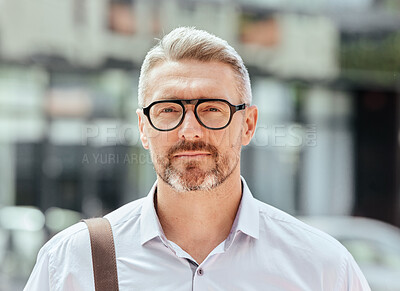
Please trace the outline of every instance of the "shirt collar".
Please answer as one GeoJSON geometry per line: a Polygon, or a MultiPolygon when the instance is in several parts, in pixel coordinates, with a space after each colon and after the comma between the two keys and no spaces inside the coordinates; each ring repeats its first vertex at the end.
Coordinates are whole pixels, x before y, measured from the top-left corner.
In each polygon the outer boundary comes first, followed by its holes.
{"type": "Polygon", "coordinates": [[[254,238],[259,239],[259,209],[257,201],[254,198],[244,178],[241,176],[242,186],[242,197],[236,216],[232,229],[231,233],[235,234],[238,230],[254,238]]]}
{"type": "MultiPolygon", "coordinates": [[[[235,234],[238,230],[248,235],[257,239],[259,238],[259,211],[257,202],[252,195],[243,177],[241,177],[242,183],[242,196],[241,200],[232,229],[231,233],[235,234]]],[[[156,237],[160,237],[162,241],[166,244],[167,240],[164,234],[154,207],[154,199],[157,183],[156,181],[145,199],[142,208],[140,222],[141,243],[142,245],[156,237]]]]}
{"type": "Polygon", "coordinates": [[[155,209],[154,204],[154,197],[156,189],[157,183],[156,181],[145,199],[142,207],[140,221],[140,225],[141,243],[142,245],[156,237],[160,237],[163,242],[165,242],[166,238],[164,234],[155,209]]]}

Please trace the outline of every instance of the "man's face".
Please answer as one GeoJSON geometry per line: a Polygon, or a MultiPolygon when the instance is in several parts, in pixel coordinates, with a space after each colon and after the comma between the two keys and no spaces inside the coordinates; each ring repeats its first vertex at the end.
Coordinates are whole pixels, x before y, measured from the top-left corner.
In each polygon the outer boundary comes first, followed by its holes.
{"type": "MultiPolygon", "coordinates": [[[[165,182],[177,191],[211,190],[225,181],[234,171],[238,171],[241,146],[249,142],[253,133],[248,133],[247,111],[239,111],[235,113],[229,126],[220,130],[210,130],[199,124],[194,114],[194,105],[185,105],[186,114],[182,124],[174,130],[163,132],[153,128],[141,110],[137,111],[139,118],[139,127],[143,146],[150,151],[151,156],[157,175],[165,182]]],[[[149,92],[145,102],[145,106],[160,100],[213,98],[224,99],[235,105],[241,104],[240,98],[236,88],[236,81],[233,71],[228,65],[218,62],[180,61],[178,62],[166,62],[158,65],[150,71],[147,81],[149,92]]]]}

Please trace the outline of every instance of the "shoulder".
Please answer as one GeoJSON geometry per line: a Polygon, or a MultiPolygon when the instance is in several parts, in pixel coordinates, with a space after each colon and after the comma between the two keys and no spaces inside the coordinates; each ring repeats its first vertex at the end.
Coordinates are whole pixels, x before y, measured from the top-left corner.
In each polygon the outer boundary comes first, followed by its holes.
{"type": "MultiPolygon", "coordinates": [[[[90,242],[89,233],[86,224],[83,222],[79,222],[58,233],[43,246],[41,253],[47,253],[51,257],[55,255],[58,256],[68,251],[79,252],[80,248],[86,251],[90,249],[90,242]]],[[[109,220],[113,230],[122,224],[129,221],[136,221],[140,217],[141,207],[145,198],[142,198],[129,203],[106,215],[105,217],[109,220]]]]}
{"type": "MultiPolygon", "coordinates": [[[[308,271],[304,276],[311,274],[314,280],[318,280],[325,286],[359,286],[368,286],[359,268],[351,255],[345,247],[335,239],[329,235],[319,230],[304,223],[292,216],[282,211],[264,203],[258,201],[260,220],[260,241],[263,245],[267,245],[277,253],[275,260],[284,261],[300,272],[304,269],[308,271]]],[[[358,287],[350,290],[365,290],[358,287]]]]}
{"type": "Polygon", "coordinates": [[[256,200],[259,209],[260,223],[260,236],[265,235],[272,235],[288,244],[293,248],[319,255],[321,258],[338,260],[338,256],[344,258],[350,256],[346,248],[334,238],[327,234],[315,228],[308,225],[287,213],[274,207],[260,201],[256,200]]]}
{"type": "Polygon", "coordinates": [[[89,242],[89,235],[85,223],[80,222],[73,225],[58,233],[49,240],[41,249],[41,253],[47,253],[51,257],[70,250],[70,245],[85,245],[85,242],[89,242]]]}
{"type": "MultiPolygon", "coordinates": [[[[93,280],[87,278],[93,277],[90,239],[87,227],[84,222],[80,222],[71,226],[60,232],[53,237],[43,246],[39,252],[37,262],[32,273],[25,290],[65,290],[66,286],[75,286],[77,290],[94,290],[93,280]]],[[[112,212],[106,216],[111,223],[113,229],[114,239],[117,234],[128,235],[122,226],[126,226],[127,223],[134,226],[140,216],[143,199],[138,200],[127,204],[112,212]]]]}
{"type": "Polygon", "coordinates": [[[335,287],[335,290],[370,290],[364,276],[351,255],[345,247],[334,238],[323,232],[302,222],[289,214],[269,205],[255,199],[259,212],[259,239],[264,251],[266,246],[268,252],[272,253],[272,261],[284,262],[299,274],[303,274],[305,278],[309,277],[312,282],[318,282],[319,286],[325,286],[323,289],[335,287]]]}
{"type": "Polygon", "coordinates": [[[113,228],[125,223],[129,221],[136,220],[140,217],[142,209],[142,207],[147,197],[144,197],[126,204],[115,210],[105,216],[110,222],[110,223],[113,228]]]}

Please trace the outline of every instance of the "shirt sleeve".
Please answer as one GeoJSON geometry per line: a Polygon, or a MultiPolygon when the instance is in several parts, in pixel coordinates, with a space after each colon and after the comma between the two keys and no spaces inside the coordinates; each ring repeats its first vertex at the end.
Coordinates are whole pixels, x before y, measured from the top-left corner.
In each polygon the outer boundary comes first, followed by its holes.
{"type": "Polygon", "coordinates": [[[89,233],[86,226],[82,221],[62,231],[54,236],[43,246],[39,252],[36,263],[25,287],[23,291],[65,291],[74,290],[79,291],[94,290],[94,286],[92,262],[89,233]]]}
{"type": "Polygon", "coordinates": [[[349,252],[348,257],[344,262],[342,272],[343,272],[342,279],[342,283],[337,290],[356,291],[371,291],[370,287],[365,277],[359,267],[349,252]]]}
{"type": "Polygon", "coordinates": [[[43,247],[39,252],[36,263],[26,285],[23,291],[50,291],[50,284],[49,259],[49,255],[43,247]]]}

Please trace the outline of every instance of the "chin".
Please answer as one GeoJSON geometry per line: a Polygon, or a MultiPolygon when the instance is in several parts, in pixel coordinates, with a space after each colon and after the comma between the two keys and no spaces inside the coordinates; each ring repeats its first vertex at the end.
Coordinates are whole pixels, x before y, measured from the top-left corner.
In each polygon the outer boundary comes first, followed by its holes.
{"type": "Polygon", "coordinates": [[[173,188],[177,191],[180,192],[205,191],[209,191],[215,188],[221,184],[219,180],[215,174],[205,174],[201,175],[193,173],[186,172],[185,174],[179,175],[175,173],[169,176],[166,182],[173,188]]]}

